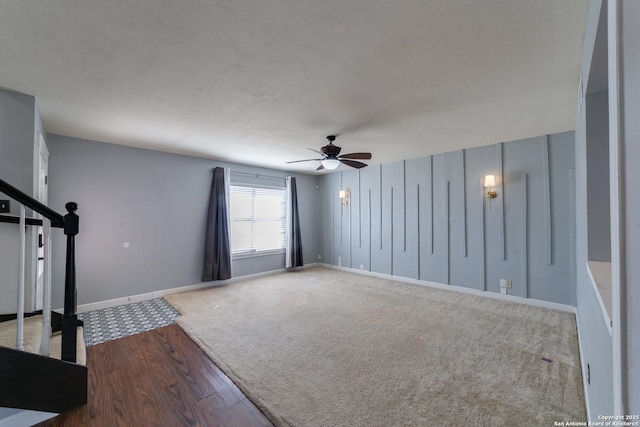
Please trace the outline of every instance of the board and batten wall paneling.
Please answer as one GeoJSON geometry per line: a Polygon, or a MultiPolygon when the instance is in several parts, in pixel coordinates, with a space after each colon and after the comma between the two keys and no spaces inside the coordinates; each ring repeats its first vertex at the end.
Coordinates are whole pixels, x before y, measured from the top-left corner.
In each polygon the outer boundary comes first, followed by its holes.
{"type": "MultiPolygon", "coordinates": [[[[368,167],[358,171],[345,169],[322,177],[325,186],[333,186],[336,204],[340,205],[337,193],[341,188],[350,191],[349,212],[342,211],[344,227],[330,231],[335,240],[344,242],[341,246],[334,244],[336,252],[340,252],[342,265],[387,274],[495,292],[500,292],[500,279],[510,279],[514,285],[509,294],[572,305],[571,286],[571,247],[568,241],[571,236],[571,185],[569,172],[573,167],[574,133],[566,132],[542,137],[532,138],[368,167]],[[486,174],[496,175],[498,198],[487,200],[483,180],[486,174]]],[[[333,264],[339,264],[334,256],[333,264]]]]}
{"type": "Polygon", "coordinates": [[[429,210],[430,214],[429,219],[430,229],[429,236],[430,250],[430,254],[434,254],[434,207],[433,184],[433,156],[429,156],[429,167],[428,171],[429,177],[428,183],[429,187],[429,210]]]}
{"type": "Polygon", "coordinates": [[[365,271],[372,271],[373,259],[373,252],[380,249],[380,237],[379,233],[380,229],[380,200],[379,196],[380,194],[379,188],[380,180],[379,174],[380,170],[379,166],[365,168],[360,170],[361,178],[361,186],[360,190],[366,198],[366,203],[362,206],[367,208],[363,213],[362,219],[363,223],[363,246],[360,253],[361,254],[360,263],[365,271]]]}
{"type": "Polygon", "coordinates": [[[545,227],[544,234],[545,239],[544,246],[544,262],[549,265],[552,264],[552,249],[551,244],[552,240],[551,215],[550,182],[549,159],[548,136],[545,135],[541,137],[541,148],[543,176],[543,204],[544,226],[545,227]]]}
{"type": "Polygon", "coordinates": [[[520,195],[522,203],[521,206],[521,255],[521,280],[522,296],[526,298],[528,297],[528,223],[528,218],[527,214],[528,210],[528,202],[527,198],[528,194],[527,179],[527,173],[521,175],[521,190],[520,195]]]}
{"type": "Polygon", "coordinates": [[[417,241],[416,254],[416,278],[419,279],[420,277],[420,270],[421,242],[420,237],[421,233],[420,212],[421,200],[420,195],[420,184],[417,184],[416,187],[415,198],[416,196],[416,237],[417,241]]]}
{"type": "Polygon", "coordinates": [[[466,172],[465,149],[460,150],[461,160],[462,186],[462,191],[460,192],[462,207],[462,235],[463,238],[462,243],[462,256],[467,258],[467,207],[466,200],[467,196],[466,187],[467,189],[466,180],[466,172]]]}
{"type": "Polygon", "coordinates": [[[357,268],[357,266],[353,259],[354,255],[358,253],[359,249],[359,241],[358,236],[359,224],[358,226],[359,218],[358,214],[359,206],[358,170],[350,168],[341,172],[341,186],[338,191],[345,190],[347,193],[346,206],[342,202],[338,197],[338,193],[336,193],[336,201],[341,207],[343,222],[343,231],[341,235],[342,245],[342,265],[346,267],[357,268]]]}
{"type": "Polygon", "coordinates": [[[371,270],[371,233],[372,229],[371,222],[371,205],[372,207],[371,198],[371,189],[368,189],[368,195],[367,199],[368,209],[368,223],[369,239],[367,248],[368,256],[367,270],[371,270]]]}
{"type": "Polygon", "coordinates": [[[483,183],[485,178],[481,177],[477,179],[476,193],[478,210],[477,208],[477,227],[476,227],[478,239],[478,251],[480,260],[479,267],[480,265],[481,290],[486,291],[486,263],[485,232],[486,228],[484,211],[486,210],[484,206],[485,202],[483,183]]]}
{"type": "MultiPolygon", "coordinates": [[[[343,240],[344,232],[344,215],[345,211],[346,210],[341,207],[339,207],[340,215],[339,214],[340,226],[339,238],[340,242],[340,248],[341,250],[344,242],[343,240]]],[[[340,172],[340,182],[339,191],[342,191],[344,187],[343,184],[343,172],[340,172]]],[[[342,251],[341,254],[342,256],[342,251]]]]}
{"type": "MultiPolygon", "coordinates": [[[[543,237],[550,240],[540,242],[549,247],[551,264],[547,264],[547,259],[534,257],[531,260],[538,260],[538,265],[531,265],[530,280],[538,285],[530,287],[530,298],[542,299],[549,298],[554,295],[572,304],[576,297],[572,290],[575,283],[572,273],[571,263],[572,251],[576,251],[572,243],[575,229],[575,209],[572,210],[572,202],[575,198],[575,191],[572,186],[570,170],[574,169],[574,151],[571,144],[562,143],[566,134],[558,135],[548,135],[549,185],[550,227],[546,229],[543,237]]],[[[546,254],[541,252],[542,257],[546,254]]]]}
{"type": "Polygon", "coordinates": [[[404,213],[403,220],[403,251],[406,252],[407,248],[407,203],[406,179],[406,160],[403,160],[403,190],[402,188],[403,194],[403,215],[404,213]]]}
{"type": "Polygon", "coordinates": [[[446,234],[445,232],[446,239],[445,242],[445,248],[444,252],[446,261],[443,265],[444,270],[445,274],[445,284],[450,284],[450,273],[451,267],[450,267],[451,237],[451,227],[450,204],[450,181],[444,181],[443,194],[443,199],[444,197],[443,206],[444,209],[443,214],[446,234]]]}
{"type": "Polygon", "coordinates": [[[361,172],[358,168],[358,185],[357,187],[358,191],[357,195],[358,199],[358,247],[361,248],[362,246],[362,199],[361,172]]]}
{"type": "MultiPolygon", "coordinates": [[[[504,203],[505,197],[498,198],[500,199],[495,200],[497,205],[499,226],[498,225],[499,241],[500,246],[499,251],[501,260],[506,260],[505,243],[504,207],[504,203]]],[[[497,190],[503,192],[504,188],[503,184],[504,180],[504,175],[503,171],[504,167],[503,159],[504,143],[499,143],[497,146],[497,167],[496,174],[498,182],[497,183],[497,190]]]]}
{"type": "Polygon", "coordinates": [[[393,203],[393,274],[406,277],[417,279],[416,266],[418,247],[417,231],[418,221],[417,201],[415,197],[415,191],[410,191],[419,180],[420,171],[420,164],[412,160],[393,163],[399,179],[394,180],[393,203]]]}
{"type": "Polygon", "coordinates": [[[419,186],[418,220],[420,225],[419,230],[419,247],[416,261],[417,265],[416,268],[419,272],[418,279],[423,279],[423,271],[427,268],[429,259],[433,257],[433,213],[432,180],[432,156],[417,159],[413,159],[408,162],[409,168],[416,171],[409,176],[416,175],[411,183],[419,186]]]}
{"type": "Polygon", "coordinates": [[[383,268],[387,263],[390,257],[385,258],[383,252],[384,248],[383,243],[383,220],[385,216],[383,214],[383,207],[385,203],[383,198],[382,175],[382,165],[363,169],[362,174],[363,182],[369,191],[371,208],[369,217],[371,234],[369,239],[370,243],[369,248],[370,255],[369,270],[376,272],[384,272],[390,275],[390,270],[383,268]]]}
{"type": "Polygon", "coordinates": [[[392,194],[392,182],[390,181],[391,173],[390,169],[393,169],[393,164],[384,164],[379,167],[379,205],[379,240],[380,244],[379,249],[372,249],[372,261],[371,270],[375,272],[386,274],[392,274],[392,228],[391,213],[393,208],[391,204],[392,194]]]}
{"type": "Polygon", "coordinates": [[[390,267],[391,268],[390,273],[392,276],[394,273],[394,215],[393,217],[394,211],[394,197],[393,191],[394,187],[392,185],[390,188],[390,214],[389,221],[391,226],[390,229],[390,243],[391,247],[390,254],[391,258],[390,267]]]}
{"type": "Polygon", "coordinates": [[[416,279],[420,278],[420,261],[421,255],[424,251],[421,246],[423,242],[425,230],[425,212],[426,207],[424,201],[426,198],[425,171],[427,168],[427,158],[420,158],[405,161],[405,219],[406,229],[405,246],[403,251],[400,255],[398,269],[396,274],[402,273],[404,276],[416,279]]]}

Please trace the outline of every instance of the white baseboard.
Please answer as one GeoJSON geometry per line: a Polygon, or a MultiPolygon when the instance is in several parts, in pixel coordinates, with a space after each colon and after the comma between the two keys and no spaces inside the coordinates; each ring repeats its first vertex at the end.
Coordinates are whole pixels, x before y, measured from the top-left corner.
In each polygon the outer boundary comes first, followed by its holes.
{"type": "Polygon", "coordinates": [[[563,304],[527,298],[511,295],[500,294],[493,292],[480,290],[454,285],[450,285],[434,282],[380,273],[328,264],[319,264],[324,267],[364,275],[423,286],[452,291],[470,294],[482,297],[513,302],[533,306],[545,308],[576,314],[576,308],[570,305],[563,304]]]}
{"type": "MultiPolygon", "coordinates": [[[[413,284],[475,295],[483,297],[551,309],[576,314],[576,308],[569,305],[496,293],[458,286],[392,275],[321,263],[310,263],[298,269],[304,269],[317,266],[359,274],[413,284]]],[[[79,305],[77,309],[79,313],[158,298],[167,294],[222,285],[250,279],[272,275],[287,271],[284,267],[279,269],[242,276],[235,277],[225,280],[195,284],[134,295],[91,303],[79,305]]],[[[54,311],[61,311],[61,308],[54,311]]]]}
{"type": "MultiPolygon", "coordinates": [[[[159,290],[141,294],[84,304],[78,305],[77,312],[82,313],[95,310],[133,303],[162,297],[167,294],[222,285],[271,275],[287,271],[286,267],[279,269],[242,276],[235,277],[225,280],[215,281],[196,284],[167,289],[159,290]]],[[[319,265],[316,263],[311,263],[297,269],[304,269],[319,265]]],[[[62,308],[53,310],[59,312],[63,312],[62,308]]]]}
{"type": "Polygon", "coordinates": [[[589,386],[587,382],[587,372],[584,363],[585,359],[583,349],[581,342],[581,336],[579,316],[576,311],[576,320],[578,340],[580,359],[580,364],[582,375],[584,395],[585,402],[587,415],[587,421],[592,421],[590,410],[590,403],[588,389],[589,391],[589,386]]]}

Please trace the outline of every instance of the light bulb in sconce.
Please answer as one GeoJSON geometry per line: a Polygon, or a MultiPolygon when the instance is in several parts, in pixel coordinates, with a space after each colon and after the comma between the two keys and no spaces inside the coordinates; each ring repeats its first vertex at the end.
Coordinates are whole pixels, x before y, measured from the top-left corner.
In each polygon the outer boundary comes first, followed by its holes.
{"type": "Polygon", "coordinates": [[[329,158],[322,160],[321,164],[324,168],[329,170],[333,170],[339,167],[340,163],[341,162],[337,159],[333,158],[329,158]]]}
{"type": "Polygon", "coordinates": [[[341,200],[343,206],[347,206],[348,204],[348,200],[349,192],[346,190],[340,190],[339,193],[339,197],[341,200]]]}

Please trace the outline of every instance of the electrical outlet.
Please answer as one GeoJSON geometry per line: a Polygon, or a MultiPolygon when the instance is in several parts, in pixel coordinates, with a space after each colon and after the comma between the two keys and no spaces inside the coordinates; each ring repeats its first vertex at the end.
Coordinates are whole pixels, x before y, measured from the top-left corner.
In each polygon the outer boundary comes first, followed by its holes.
{"type": "Polygon", "coordinates": [[[360,269],[363,270],[364,270],[364,265],[362,264],[360,264],[360,269]]]}
{"type": "Polygon", "coordinates": [[[0,200],[0,213],[9,213],[10,211],[10,200],[0,200]]]}
{"type": "Polygon", "coordinates": [[[500,279],[500,287],[503,288],[512,288],[512,281],[507,279],[500,279]]]}
{"type": "Polygon", "coordinates": [[[341,256],[338,256],[338,266],[341,266],[342,265],[341,260],[341,256]]]}
{"type": "Polygon", "coordinates": [[[317,257],[318,260],[321,260],[322,258],[321,254],[318,254],[317,257]]]}
{"type": "Polygon", "coordinates": [[[506,296],[507,292],[507,288],[505,287],[501,287],[500,289],[500,293],[503,294],[505,294],[506,296]]]}

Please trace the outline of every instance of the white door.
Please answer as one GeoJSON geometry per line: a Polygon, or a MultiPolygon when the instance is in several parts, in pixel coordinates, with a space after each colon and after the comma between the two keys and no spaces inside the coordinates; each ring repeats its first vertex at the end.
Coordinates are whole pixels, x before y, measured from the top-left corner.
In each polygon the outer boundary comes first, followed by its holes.
{"type": "MultiPolygon", "coordinates": [[[[42,203],[46,205],[48,201],[48,161],[49,153],[43,136],[39,134],[38,182],[38,200],[42,203]]],[[[43,306],[43,295],[44,261],[44,249],[42,245],[44,237],[43,234],[43,227],[37,227],[37,260],[36,275],[35,304],[36,310],[41,310],[43,306]]],[[[38,218],[42,218],[39,214],[38,218]]]]}

